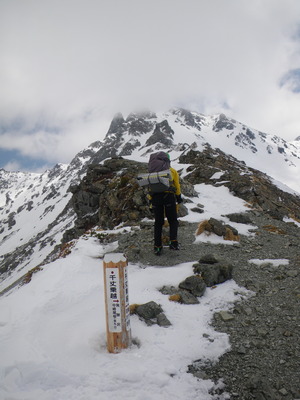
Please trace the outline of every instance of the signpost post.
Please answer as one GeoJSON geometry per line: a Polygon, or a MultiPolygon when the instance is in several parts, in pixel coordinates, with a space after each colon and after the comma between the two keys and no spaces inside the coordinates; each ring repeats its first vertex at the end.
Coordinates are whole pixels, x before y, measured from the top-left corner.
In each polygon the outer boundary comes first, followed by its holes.
{"type": "Polygon", "coordinates": [[[106,318],[107,350],[111,353],[117,353],[131,345],[130,311],[129,306],[128,281],[128,277],[127,258],[121,253],[111,253],[105,255],[103,262],[104,280],[104,292],[105,296],[106,318]]]}

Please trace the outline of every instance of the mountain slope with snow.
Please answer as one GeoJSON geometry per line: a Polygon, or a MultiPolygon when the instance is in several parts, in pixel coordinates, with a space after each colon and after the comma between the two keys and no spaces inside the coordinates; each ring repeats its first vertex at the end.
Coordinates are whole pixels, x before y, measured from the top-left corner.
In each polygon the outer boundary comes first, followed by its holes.
{"type": "Polygon", "coordinates": [[[263,134],[223,115],[207,116],[181,109],[174,109],[165,113],[157,114],[150,112],[132,113],[126,119],[118,113],[113,120],[105,138],[102,142],[95,142],[86,149],[77,154],[69,165],[56,165],[53,169],[42,174],[14,173],[0,170],[0,220],[1,224],[0,269],[2,279],[8,277],[9,270],[16,269],[20,272],[18,277],[47,260],[55,247],[60,244],[65,231],[73,227],[75,218],[69,188],[77,184],[84,176],[90,164],[98,164],[107,158],[114,156],[120,156],[135,160],[147,162],[150,152],[161,150],[168,151],[174,161],[191,149],[202,151],[208,142],[212,148],[218,148],[244,162],[249,166],[260,170],[272,176],[280,187],[285,191],[284,184],[300,192],[299,182],[300,150],[296,142],[289,144],[279,137],[263,134]]]}
{"type": "MultiPolygon", "coordinates": [[[[103,142],[96,142],[76,156],[69,165],[58,165],[42,174],[0,172],[1,292],[27,272],[38,266],[20,285],[13,285],[0,296],[0,397],[7,400],[123,399],[150,400],[163,399],[214,400],[217,395],[209,391],[217,385],[201,373],[196,377],[187,371],[194,362],[202,367],[215,363],[231,347],[228,335],[214,330],[212,323],[215,313],[233,309],[235,302],[252,297],[247,285],[261,296],[269,284],[267,300],[271,303],[279,291],[282,295],[284,285],[290,285],[289,301],[296,301],[297,267],[298,229],[297,218],[290,218],[286,211],[300,210],[299,196],[289,195],[288,207],[283,210],[284,218],[274,220],[268,212],[268,201],[276,202],[275,207],[282,207],[284,196],[278,192],[270,196],[270,179],[252,170],[251,166],[270,173],[277,185],[291,192],[283,183],[298,188],[299,148],[278,138],[260,133],[222,115],[206,116],[179,109],[158,115],[153,113],[131,114],[126,120],[119,114],[115,117],[103,142]],[[171,254],[167,248],[165,258],[152,263],[153,255],[129,263],[129,303],[141,304],[152,300],[160,304],[172,325],[168,328],[148,326],[135,315],[131,317],[133,346],[119,354],[108,354],[106,350],[102,261],[104,254],[124,248],[141,255],[140,250],[149,255],[152,248],[152,221],[135,222],[126,206],[139,203],[141,199],[129,190],[134,188],[126,174],[126,163],[137,165],[128,160],[111,159],[99,166],[107,158],[118,156],[147,163],[150,152],[164,150],[171,154],[172,165],[181,170],[186,213],[181,219],[179,232],[183,245],[180,252],[171,254]],[[199,304],[188,305],[172,302],[159,289],[164,285],[176,286],[187,277],[193,275],[193,264],[203,255],[216,252],[221,259],[234,260],[238,278],[242,270],[246,271],[240,287],[233,279],[207,289],[199,304]],[[99,197],[104,193],[106,202],[121,208],[117,226],[105,231],[103,226],[92,226],[82,236],[60,246],[66,232],[73,230],[81,216],[75,213],[80,204],[84,209],[83,216],[99,213],[99,197]],[[204,232],[196,238],[194,232],[199,222],[211,218],[233,226],[243,238],[241,242],[225,241],[222,236],[204,232]],[[251,209],[250,214],[259,225],[229,221],[229,213],[245,213],[251,209]],[[253,199],[261,195],[263,202],[250,202],[241,195],[246,189],[253,199]],[[266,274],[270,270],[267,282],[259,280],[258,273],[266,274]],[[258,271],[248,264],[258,259],[258,271]],[[126,196],[128,191],[137,203],[130,203],[126,196]],[[126,214],[128,224],[124,226],[121,213],[126,214]],[[231,185],[228,180],[240,181],[237,185],[231,185]]],[[[274,345],[287,354],[297,337],[296,318],[285,311],[282,319],[287,336],[280,331],[274,345]]],[[[263,315],[261,329],[281,307],[277,307],[269,317],[269,303],[265,314],[261,308],[246,309],[246,330],[256,329],[257,317],[250,323],[254,311],[263,315]]],[[[274,357],[277,369],[286,367],[281,354],[279,359],[274,357]]],[[[256,365],[246,367],[263,375],[265,368],[256,365]]],[[[251,338],[245,342],[245,352],[254,346],[251,338]]],[[[269,337],[276,332],[278,321],[275,316],[274,328],[269,337]]],[[[114,222],[108,206],[107,218],[114,222]]],[[[229,396],[224,393],[219,398],[225,399],[229,396]]],[[[217,388],[224,387],[219,379],[217,388]]],[[[292,361],[297,372],[297,361],[292,361]]]]}
{"type": "Polygon", "coordinates": [[[260,132],[232,119],[228,119],[224,114],[207,116],[181,109],[173,109],[166,113],[156,114],[151,113],[131,114],[125,120],[121,114],[117,114],[112,123],[101,148],[94,156],[94,161],[99,162],[105,158],[117,155],[122,156],[128,156],[133,159],[139,159],[146,156],[151,152],[163,149],[171,153],[171,158],[175,159],[183,152],[191,148],[199,150],[203,149],[204,144],[209,143],[212,148],[219,148],[224,152],[231,155],[244,162],[249,166],[266,173],[272,177],[299,192],[300,188],[298,177],[300,172],[300,149],[295,142],[288,143],[282,138],[260,132]]]}
{"type": "MultiPolygon", "coordinates": [[[[40,400],[86,399],[95,400],[99,398],[106,400],[112,397],[117,400],[148,399],[194,399],[213,400],[208,390],[215,385],[211,380],[199,380],[187,372],[187,366],[196,359],[216,361],[230,347],[227,335],[214,331],[210,324],[214,313],[232,308],[234,302],[247,296],[247,290],[241,288],[232,280],[212,289],[208,288],[199,305],[185,305],[172,302],[157,289],[165,285],[175,285],[192,274],[193,261],[162,268],[129,263],[129,289],[130,303],[143,303],[154,301],[160,303],[173,326],[165,328],[154,325],[149,327],[136,316],[131,316],[131,326],[134,345],[118,355],[106,353],[105,312],[103,290],[102,261],[103,255],[117,248],[117,242],[102,246],[96,237],[89,234],[82,237],[76,242],[69,255],[50,263],[32,277],[32,281],[2,298],[0,304],[0,340],[1,346],[0,373],[1,378],[0,397],[5,398],[40,400]]],[[[223,199],[222,203],[212,203],[210,189],[201,187],[202,198],[205,207],[209,209],[210,215],[219,218],[222,211],[246,210],[244,202],[221,188],[223,199]]],[[[191,212],[190,219],[194,221],[200,217],[191,212]]]]}
{"type": "Polygon", "coordinates": [[[9,277],[9,270],[15,270],[15,274],[8,281],[18,278],[31,269],[36,267],[46,259],[56,246],[60,245],[64,232],[73,225],[75,217],[74,211],[69,203],[72,195],[69,191],[70,186],[77,183],[83,176],[92,155],[99,149],[96,142],[93,146],[77,154],[69,165],[58,164],[52,169],[40,174],[0,171],[0,234],[1,240],[0,251],[1,279],[9,277]]]}

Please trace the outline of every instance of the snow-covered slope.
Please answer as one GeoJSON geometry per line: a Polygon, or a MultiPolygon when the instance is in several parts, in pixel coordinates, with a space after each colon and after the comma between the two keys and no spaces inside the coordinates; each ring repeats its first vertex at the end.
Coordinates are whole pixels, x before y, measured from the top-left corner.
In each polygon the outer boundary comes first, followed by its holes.
{"type": "MultiPolygon", "coordinates": [[[[211,381],[196,378],[187,372],[187,366],[195,360],[214,361],[230,347],[226,334],[214,331],[210,323],[214,312],[232,308],[234,301],[250,294],[231,280],[213,289],[208,289],[199,304],[188,306],[170,301],[158,289],[164,285],[175,285],[193,273],[192,262],[186,262],[169,267],[129,264],[129,291],[130,303],[142,303],[156,301],[161,304],[172,325],[168,328],[146,325],[135,316],[131,317],[131,323],[134,345],[116,356],[106,352],[102,265],[102,255],[117,248],[117,243],[101,244],[93,235],[84,235],[73,243],[74,247],[68,248],[69,255],[51,260],[50,254],[60,242],[66,230],[73,226],[75,218],[69,188],[85,176],[89,164],[102,162],[106,158],[117,155],[147,162],[150,152],[161,149],[170,152],[174,166],[179,167],[178,156],[191,149],[200,150],[208,143],[243,161],[248,165],[268,173],[275,179],[299,191],[298,177],[300,148],[297,141],[290,144],[279,138],[260,133],[222,115],[206,116],[182,110],[173,110],[159,115],[151,113],[131,114],[126,120],[119,114],[113,121],[104,141],[94,143],[75,157],[69,165],[58,165],[42,174],[0,172],[0,221],[1,291],[26,272],[48,259],[42,270],[32,276],[31,283],[6,292],[0,299],[0,398],[22,400],[139,399],[194,399],[211,400],[215,397],[208,391],[213,385],[211,381]]],[[[223,214],[246,211],[246,204],[219,182],[217,186],[201,184],[194,186],[200,197],[190,198],[187,204],[188,215],[182,218],[185,224],[212,217],[228,222],[223,214]],[[200,202],[204,207],[204,213],[200,214],[195,210],[200,202]]],[[[233,244],[213,235],[206,238],[203,234],[193,245],[197,246],[198,241],[217,243],[227,246],[233,244]]],[[[238,224],[239,233],[251,236],[248,225],[238,224]]],[[[107,232],[101,231],[103,237],[107,232]]]]}
{"type": "MultiPolygon", "coordinates": [[[[117,244],[101,245],[95,236],[85,235],[76,242],[71,254],[45,266],[43,270],[34,275],[31,282],[1,298],[0,307],[0,399],[60,400],[71,399],[107,400],[112,398],[118,400],[147,399],[151,400],[162,399],[212,400],[209,390],[214,384],[209,380],[200,380],[187,372],[187,366],[197,359],[215,361],[230,347],[228,336],[213,329],[210,323],[215,312],[232,308],[235,301],[245,296],[249,293],[231,280],[215,288],[208,288],[200,304],[188,305],[171,302],[158,289],[165,285],[177,285],[187,277],[193,274],[192,262],[162,268],[129,263],[129,298],[131,304],[141,304],[151,301],[161,304],[172,326],[165,328],[154,325],[149,327],[136,316],[131,316],[131,328],[135,345],[119,354],[109,354],[106,349],[106,336],[102,262],[101,257],[115,248],[117,244]]],[[[200,199],[211,217],[220,218],[223,212],[242,211],[246,210],[244,201],[232,196],[225,187],[215,188],[214,195],[221,194],[213,201],[210,187],[199,185],[200,199]]],[[[191,212],[185,220],[197,221],[201,218],[199,214],[191,212]]],[[[195,198],[195,203],[190,203],[189,207],[193,208],[199,200],[195,198]]]]}
{"type": "Polygon", "coordinates": [[[1,254],[5,254],[14,250],[16,246],[25,243],[42,231],[46,229],[48,225],[56,219],[58,215],[67,203],[66,194],[67,189],[66,185],[62,185],[60,181],[66,169],[66,166],[58,165],[51,173],[47,172],[40,175],[36,174],[16,173],[5,173],[3,170],[1,176],[2,183],[5,178],[9,186],[6,190],[1,189],[1,202],[3,206],[5,196],[5,205],[2,209],[3,220],[2,221],[4,232],[7,231],[8,235],[4,237],[1,247],[1,254]],[[7,240],[11,238],[12,236],[14,240],[7,240]],[[5,215],[3,212],[5,208],[5,215]]]}
{"type": "Polygon", "coordinates": [[[300,170],[300,150],[299,141],[288,143],[278,137],[261,133],[223,115],[206,116],[181,109],[174,109],[165,113],[155,114],[151,112],[132,113],[126,119],[118,113],[113,120],[105,138],[102,142],[95,142],[75,156],[70,165],[56,165],[53,169],[42,174],[0,171],[0,265],[1,279],[6,278],[8,269],[18,271],[18,275],[14,275],[9,279],[13,280],[43,262],[60,242],[66,229],[71,228],[74,222],[74,213],[70,201],[72,196],[69,190],[70,186],[76,184],[85,174],[89,164],[100,163],[106,158],[117,155],[140,161],[148,161],[149,153],[162,149],[170,152],[172,160],[176,161],[180,155],[191,149],[200,150],[208,143],[214,148],[218,148],[244,162],[249,166],[260,170],[272,176],[282,189],[284,184],[300,192],[299,176],[300,170]]]}
{"type": "Polygon", "coordinates": [[[64,231],[72,226],[75,216],[73,209],[69,204],[71,197],[69,190],[70,185],[75,184],[82,178],[92,155],[98,150],[97,143],[91,147],[79,153],[69,165],[58,164],[52,169],[41,174],[0,171],[0,244],[1,278],[7,278],[7,270],[14,269],[14,273],[6,283],[18,278],[29,270],[39,265],[53,251],[54,247],[60,244],[64,231]]]}

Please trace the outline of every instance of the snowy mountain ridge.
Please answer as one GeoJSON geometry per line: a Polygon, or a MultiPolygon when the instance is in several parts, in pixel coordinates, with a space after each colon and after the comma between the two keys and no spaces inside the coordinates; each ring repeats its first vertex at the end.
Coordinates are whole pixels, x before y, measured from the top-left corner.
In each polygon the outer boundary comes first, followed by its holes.
{"type": "Polygon", "coordinates": [[[96,156],[99,160],[105,156],[109,157],[114,155],[135,157],[144,156],[153,151],[164,149],[174,153],[172,159],[174,159],[177,151],[181,153],[189,148],[201,150],[205,143],[209,143],[212,148],[218,148],[244,162],[249,166],[262,171],[300,192],[300,188],[297,177],[300,170],[300,150],[297,140],[289,143],[277,136],[273,136],[248,127],[240,122],[228,118],[223,114],[207,116],[181,109],[174,109],[166,113],[157,114],[151,113],[130,114],[125,121],[122,114],[117,114],[111,124],[101,149],[96,156]]]}
{"type": "Polygon", "coordinates": [[[86,149],[78,153],[69,165],[58,164],[51,169],[41,174],[0,171],[0,216],[1,226],[0,231],[1,239],[0,254],[2,279],[7,276],[8,269],[18,268],[21,274],[34,267],[48,258],[55,246],[59,245],[65,231],[74,225],[75,216],[71,201],[72,195],[68,189],[79,182],[85,174],[89,165],[98,164],[113,156],[120,156],[134,160],[147,162],[149,153],[160,150],[168,151],[174,161],[191,149],[202,151],[208,142],[212,148],[218,148],[244,162],[249,166],[260,170],[291,187],[298,189],[298,174],[300,166],[300,148],[276,136],[271,136],[249,128],[235,120],[229,119],[223,114],[207,116],[181,109],[174,109],[165,113],[157,114],[149,112],[131,114],[125,119],[120,113],[115,116],[104,140],[93,143],[86,149]]]}
{"type": "Polygon", "coordinates": [[[94,143],[76,155],[69,165],[60,164],[42,174],[0,171],[0,270],[1,274],[0,291],[0,397],[4,399],[59,400],[103,399],[128,400],[186,399],[221,400],[238,397],[247,400],[258,398],[291,400],[299,397],[299,328],[299,255],[300,197],[283,183],[296,182],[299,157],[297,143],[290,145],[279,138],[262,134],[222,115],[208,117],[182,110],[173,110],[160,115],[152,113],[132,114],[125,120],[119,113],[113,120],[104,141],[94,143]],[[179,239],[181,248],[177,253],[166,248],[159,259],[153,253],[153,218],[144,192],[136,183],[136,173],[147,169],[148,154],[159,149],[170,152],[173,166],[181,173],[181,186],[184,202],[180,207],[179,239]],[[124,252],[128,260],[129,299],[131,306],[155,302],[161,306],[170,323],[168,327],[145,322],[135,314],[130,317],[134,345],[118,354],[108,354],[106,347],[102,260],[105,254],[113,251],[124,252]],[[171,301],[169,294],[186,280],[201,277],[194,267],[203,263],[210,271],[213,265],[233,271],[232,279],[207,285],[204,293],[191,302],[171,301]],[[196,235],[196,228],[206,220],[208,230],[196,235]],[[251,166],[262,165],[262,171],[273,170],[272,178],[251,166]],[[231,231],[232,236],[225,238],[224,231],[231,231]],[[220,371],[212,372],[220,364],[220,371]]]}
{"type": "Polygon", "coordinates": [[[57,164],[53,168],[42,173],[11,172],[0,170],[0,234],[1,240],[0,251],[1,271],[2,279],[7,275],[7,268],[20,270],[22,274],[45,260],[53,250],[54,246],[59,244],[66,229],[72,226],[75,217],[74,212],[69,204],[71,196],[69,187],[80,180],[84,176],[86,168],[91,156],[97,151],[97,146],[91,147],[77,154],[69,165],[57,164]]]}

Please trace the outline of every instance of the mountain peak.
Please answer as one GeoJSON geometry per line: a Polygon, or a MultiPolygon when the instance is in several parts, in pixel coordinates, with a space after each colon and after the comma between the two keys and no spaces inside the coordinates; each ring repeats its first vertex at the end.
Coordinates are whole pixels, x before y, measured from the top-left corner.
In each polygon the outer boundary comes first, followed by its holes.
{"type": "Polygon", "coordinates": [[[233,130],[235,127],[234,123],[235,121],[231,119],[228,119],[226,115],[222,113],[221,112],[217,118],[216,122],[213,128],[214,131],[218,132],[224,129],[231,130],[233,130]]]}
{"type": "Polygon", "coordinates": [[[170,126],[167,120],[163,120],[162,122],[156,124],[155,129],[151,136],[149,138],[146,143],[146,146],[150,146],[154,144],[159,143],[167,147],[171,146],[173,143],[173,139],[174,131],[170,126]]]}
{"type": "Polygon", "coordinates": [[[136,119],[148,119],[157,118],[156,114],[153,112],[149,110],[141,110],[139,111],[130,113],[126,119],[126,122],[129,122],[136,119]]]}
{"type": "Polygon", "coordinates": [[[125,121],[124,117],[123,117],[122,113],[118,112],[120,113],[115,114],[110,125],[107,135],[108,136],[111,134],[118,134],[122,132],[125,121]]]}
{"type": "Polygon", "coordinates": [[[154,151],[165,149],[172,153],[171,157],[178,158],[179,152],[192,147],[201,150],[206,142],[214,148],[219,148],[229,154],[243,161],[251,167],[261,170],[276,179],[299,190],[298,179],[293,176],[300,170],[300,150],[297,142],[289,143],[279,137],[263,133],[249,127],[223,114],[208,116],[181,108],[174,108],[164,113],[155,113],[147,110],[130,113],[126,119],[121,113],[117,113],[114,117],[105,138],[101,143],[101,146],[95,149],[92,162],[99,163],[105,159],[114,156],[141,157],[154,151]]]}

